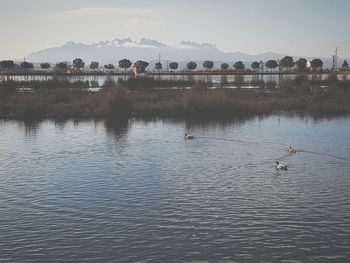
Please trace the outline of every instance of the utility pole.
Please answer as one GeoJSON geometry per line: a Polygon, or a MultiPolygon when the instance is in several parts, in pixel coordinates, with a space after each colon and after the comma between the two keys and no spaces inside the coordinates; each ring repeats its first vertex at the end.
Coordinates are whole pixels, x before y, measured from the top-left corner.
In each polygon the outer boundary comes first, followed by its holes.
{"type": "Polygon", "coordinates": [[[332,67],[333,71],[337,71],[337,67],[338,53],[338,47],[335,47],[335,51],[332,57],[333,62],[333,66],[332,67]]]}
{"type": "MultiPolygon", "coordinates": [[[[160,66],[161,64],[161,55],[163,54],[159,53],[158,56],[158,62],[160,66]]],[[[160,73],[161,69],[158,69],[158,73],[160,73]]]]}

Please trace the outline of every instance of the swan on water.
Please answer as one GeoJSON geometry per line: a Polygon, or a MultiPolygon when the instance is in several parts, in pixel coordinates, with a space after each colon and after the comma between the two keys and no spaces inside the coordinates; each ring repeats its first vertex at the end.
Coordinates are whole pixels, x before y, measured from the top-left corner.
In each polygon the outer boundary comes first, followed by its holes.
{"type": "Polygon", "coordinates": [[[277,161],[275,165],[276,170],[287,170],[287,165],[285,164],[281,164],[277,161]]]}
{"type": "Polygon", "coordinates": [[[290,153],[296,153],[297,150],[295,150],[297,149],[291,146],[290,145],[287,151],[290,153]]]}
{"type": "Polygon", "coordinates": [[[184,138],[187,139],[194,139],[194,136],[193,135],[185,134],[184,138]]]}

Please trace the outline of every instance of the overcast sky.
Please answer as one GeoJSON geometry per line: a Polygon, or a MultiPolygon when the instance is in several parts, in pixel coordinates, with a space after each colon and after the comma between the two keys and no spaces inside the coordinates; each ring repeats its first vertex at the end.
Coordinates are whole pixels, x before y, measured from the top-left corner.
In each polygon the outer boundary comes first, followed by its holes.
{"type": "Polygon", "coordinates": [[[250,54],[255,54],[270,51],[293,55],[330,57],[335,46],[339,46],[339,55],[343,57],[350,57],[350,37],[349,22],[350,0],[201,0],[62,0],[58,1],[38,0],[0,0],[0,59],[18,59],[32,52],[51,47],[59,46],[68,41],[74,41],[88,43],[118,38],[131,37],[136,40],[143,38],[149,38],[156,39],[167,44],[176,44],[184,40],[199,42],[208,42],[216,44],[218,48],[224,51],[238,51],[250,54]]]}

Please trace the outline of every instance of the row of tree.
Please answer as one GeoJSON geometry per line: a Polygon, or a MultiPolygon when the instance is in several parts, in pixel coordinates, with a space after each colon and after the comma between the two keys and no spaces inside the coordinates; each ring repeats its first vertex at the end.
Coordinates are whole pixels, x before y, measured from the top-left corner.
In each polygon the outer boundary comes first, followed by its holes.
{"type": "MultiPolygon", "coordinates": [[[[263,70],[267,68],[271,70],[278,68],[280,70],[285,69],[289,70],[292,68],[296,67],[298,71],[307,71],[308,67],[308,61],[304,57],[294,61],[293,57],[286,56],[279,60],[268,60],[267,62],[259,61],[261,62],[256,61],[252,62],[250,66],[253,70],[263,70]]],[[[126,71],[128,69],[134,64],[138,71],[142,72],[149,66],[148,62],[140,60],[133,63],[127,59],[123,59],[118,62],[118,66],[126,71]]],[[[5,60],[0,62],[0,67],[6,69],[12,69],[19,66],[11,60],[5,60]]],[[[85,67],[85,62],[81,58],[77,58],[72,61],[73,68],[80,70],[85,67]]],[[[323,67],[323,61],[317,58],[310,61],[310,65],[311,69],[316,70],[323,67]]],[[[69,69],[70,65],[66,62],[60,62],[55,65],[56,69],[65,71],[69,69]]],[[[20,69],[28,70],[33,69],[34,65],[31,63],[25,61],[19,64],[20,69]]],[[[205,60],[202,65],[207,70],[212,70],[214,67],[214,62],[209,60],[205,60]]],[[[237,70],[244,70],[246,67],[242,61],[238,61],[233,64],[233,68],[237,70]]],[[[191,71],[195,70],[197,67],[197,63],[191,61],[187,63],[187,69],[191,71]]],[[[100,68],[99,62],[94,61],[89,64],[89,68],[92,70],[96,70],[100,68]]],[[[170,70],[177,71],[179,64],[176,62],[171,62],[169,65],[170,70]]],[[[51,64],[47,63],[41,63],[40,65],[41,69],[47,69],[51,68],[51,64]]],[[[229,70],[230,65],[226,63],[222,63],[220,68],[223,70],[229,70]]],[[[163,67],[161,62],[157,62],[155,65],[155,69],[160,71],[163,67]]],[[[107,64],[103,67],[108,70],[112,70],[116,67],[112,64],[107,64]]],[[[342,68],[347,68],[349,67],[346,59],[343,63],[342,68]]]]}
{"type": "MultiPolygon", "coordinates": [[[[34,69],[34,67],[33,63],[30,63],[25,61],[21,63],[18,65],[12,60],[4,60],[0,62],[0,68],[5,69],[9,69],[20,68],[26,70],[30,69],[34,69]]],[[[85,63],[81,58],[77,58],[72,61],[72,67],[80,70],[84,68],[85,67],[85,63]]],[[[130,60],[126,59],[124,59],[119,61],[118,66],[126,70],[126,69],[130,68],[133,64],[130,60]]],[[[58,62],[55,66],[56,69],[63,70],[67,70],[71,67],[68,62],[58,62]]],[[[100,67],[99,62],[94,61],[89,64],[89,68],[93,70],[97,70],[100,67]]],[[[146,68],[149,64],[149,63],[145,61],[140,60],[136,62],[135,61],[135,66],[143,67],[146,68]]],[[[40,65],[41,69],[49,69],[51,68],[51,64],[49,63],[41,63],[40,65]]],[[[108,64],[104,65],[104,69],[112,70],[116,67],[112,64],[108,64]]]]}
{"type": "MultiPolygon", "coordinates": [[[[286,69],[290,70],[291,68],[296,67],[300,71],[306,71],[308,68],[308,62],[305,58],[301,58],[295,61],[292,57],[288,56],[284,56],[281,60],[275,61],[277,60],[269,60],[265,63],[262,61],[259,62],[257,61],[252,62],[250,66],[253,70],[259,70],[259,69],[263,70],[265,67],[272,70],[277,68],[282,69],[286,69]]],[[[310,61],[310,67],[313,69],[318,69],[323,67],[323,61],[317,58],[310,61]]],[[[244,63],[242,61],[238,61],[233,64],[233,68],[237,70],[243,70],[246,68],[244,63]]],[[[213,61],[203,61],[203,67],[208,70],[212,69],[214,65],[213,61]]],[[[187,63],[187,69],[191,70],[195,69],[197,65],[193,62],[187,63]]],[[[226,63],[221,63],[221,70],[226,70],[231,66],[226,63]]],[[[342,66],[344,68],[348,68],[348,64],[346,60],[345,60],[342,66]]]]}
{"type": "MultiPolygon", "coordinates": [[[[0,62],[0,67],[6,69],[10,69],[14,68],[18,65],[13,62],[15,61],[9,60],[4,60],[0,62]]],[[[21,63],[20,63],[19,67],[23,69],[33,69],[34,67],[35,66],[31,63],[25,61],[21,63]]]]}
{"type": "MultiPolygon", "coordinates": [[[[299,58],[298,60],[294,61],[293,57],[289,56],[285,56],[280,60],[269,60],[265,63],[262,61],[259,62],[257,61],[252,62],[250,66],[253,70],[259,70],[259,69],[263,70],[265,67],[272,70],[277,68],[282,69],[286,69],[290,70],[292,68],[296,67],[300,71],[306,71],[308,68],[308,60],[304,58],[299,58]]],[[[322,68],[324,63],[321,59],[316,58],[310,61],[310,67],[315,70],[322,68]]],[[[242,61],[238,61],[233,64],[233,68],[237,70],[243,70],[246,68],[244,63],[242,61]]],[[[214,61],[203,61],[203,68],[209,70],[213,69],[214,65],[214,61]]],[[[186,67],[190,70],[196,69],[197,65],[195,62],[189,62],[186,67]]],[[[229,69],[230,65],[226,63],[221,63],[221,70],[225,70],[229,69]]],[[[347,69],[350,67],[345,59],[341,67],[347,69]]]]}
{"type": "MultiPolygon", "coordinates": [[[[85,67],[85,63],[81,58],[77,58],[73,60],[72,64],[73,68],[81,70],[85,67]]],[[[128,59],[124,59],[119,61],[118,65],[119,67],[124,69],[125,70],[131,67],[132,66],[132,62],[128,59]]],[[[67,62],[60,62],[56,64],[56,68],[62,70],[67,70],[71,67],[70,66],[67,62]]],[[[95,70],[99,69],[100,65],[98,61],[92,61],[89,65],[89,69],[95,70]]],[[[116,67],[112,64],[106,64],[105,63],[104,68],[108,70],[112,70],[116,67]]],[[[51,67],[51,65],[47,63],[43,63],[40,65],[42,69],[47,69],[51,67]]],[[[149,63],[142,61],[138,61],[135,63],[139,64],[143,63],[147,63],[147,67],[149,63]]]]}

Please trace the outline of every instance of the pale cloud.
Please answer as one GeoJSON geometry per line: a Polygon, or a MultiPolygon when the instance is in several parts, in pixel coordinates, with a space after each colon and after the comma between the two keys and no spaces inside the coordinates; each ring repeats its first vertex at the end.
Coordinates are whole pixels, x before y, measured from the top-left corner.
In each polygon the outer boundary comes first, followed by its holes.
{"type": "MultiPolygon", "coordinates": [[[[183,39],[199,42],[214,42],[221,49],[228,51],[240,51],[246,53],[260,53],[271,51],[293,55],[312,56],[329,56],[335,46],[339,46],[339,54],[343,57],[350,57],[350,37],[348,33],[348,11],[350,7],[350,0],[318,0],[315,6],[314,1],[296,0],[283,1],[279,0],[251,0],[247,1],[237,0],[226,0],[214,1],[210,0],[192,1],[155,0],[148,1],[142,0],[127,1],[123,0],[62,0],[58,1],[36,0],[0,0],[0,29],[1,33],[0,50],[0,59],[7,58],[22,57],[33,51],[61,45],[68,41],[92,43],[102,40],[129,37],[136,39],[147,38],[154,39],[170,44],[180,43],[183,39]]],[[[187,45],[182,46],[192,48],[187,45]]]]}
{"type": "Polygon", "coordinates": [[[67,11],[48,14],[43,15],[42,17],[46,24],[50,25],[58,33],[66,36],[70,33],[74,36],[74,40],[89,42],[95,41],[97,39],[109,39],[122,36],[130,36],[135,38],[148,37],[158,37],[161,32],[165,32],[164,20],[165,14],[164,10],[153,8],[155,9],[143,8],[116,8],[95,7],[91,8],[86,8],[67,10],[67,11]],[[93,32],[93,34],[89,34],[89,32],[93,32]]]}
{"type": "Polygon", "coordinates": [[[163,25],[162,21],[153,18],[149,19],[132,18],[128,18],[130,19],[127,19],[126,26],[127,27],[131,30],[135,30],[139,28],[150,29],[158,27],[163,25]]]}
{"type": "Polygon", "coordinates": [[[137,16],[145,17],[149,17],[160,16],[163,10],[157,9],[145,9],[123,8],[114,8],[96,7],[91,8],[85,8],[69,10],[62,12],[47,14],[42,17],[49,19],[71,19],[75,20],[100,17],[101,18],[108,18],[115,17],[113,18],[128,17],[139,17],[137,16]]]}
{"type": "Polygon", "coordinates": [[[123,15],[121,16],[133,15],[152,14],[161,12],[161,10],[151,9],[124,8],[120,8],[98,7],[91,7],[89,8],[82,8],[69,10],[45,15],[45,17],[52,18],[60,18],[58,19],[67,18],[75,18],[73,19],[95,16],[118,16],[123,15]]]}

